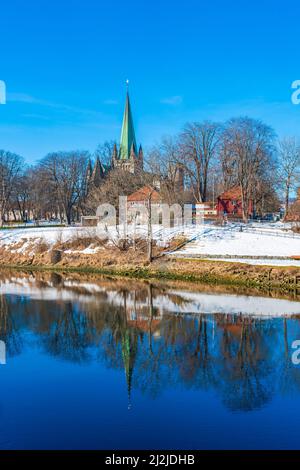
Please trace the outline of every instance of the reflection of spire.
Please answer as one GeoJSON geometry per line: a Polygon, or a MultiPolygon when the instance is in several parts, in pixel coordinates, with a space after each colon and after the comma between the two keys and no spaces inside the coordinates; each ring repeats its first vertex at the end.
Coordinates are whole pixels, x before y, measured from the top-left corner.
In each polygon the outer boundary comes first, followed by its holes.
{"type": "Polygon", "coordinates": [[[122,333],[122,354],[125,371],[127,385],[128,401],[128,409],[132,408],[131,407],[131,397],[132,381],[134,366],[137,350],[137,338],[136,334],[127,329],[122,333]]]}
{"type": "Polygon", "coordinates": [[[124,311],[125,323],[124,328],[121,332],[121,342],[123,362],[125,370],[126,380],[127,384],[128,402],[128,409],[132,408],[131,407],[131,398],[132,380],[135,360],[137,352],[137,336],[135,331],[130,329],[127,324],[127,312],[126,293],[125,290],[123,294],[124,298],[124,311]]]}

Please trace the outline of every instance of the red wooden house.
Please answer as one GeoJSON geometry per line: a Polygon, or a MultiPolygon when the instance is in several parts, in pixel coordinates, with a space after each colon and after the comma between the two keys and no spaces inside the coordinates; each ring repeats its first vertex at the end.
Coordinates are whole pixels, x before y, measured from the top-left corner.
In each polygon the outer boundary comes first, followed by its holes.
{"type": "MultiPolygon", "coordinates": [[[[240,186],[236,186],[224,192],[218,196],[217,207],[218,216],[226,215],[230,217],[235,217],[240,218],[243,216],[242,205],[242,194],[240,186]]],[[[248,216],[253,217],[254,208],[253,207],[253,201],[250,199],[248,207],[248,216]]]]}

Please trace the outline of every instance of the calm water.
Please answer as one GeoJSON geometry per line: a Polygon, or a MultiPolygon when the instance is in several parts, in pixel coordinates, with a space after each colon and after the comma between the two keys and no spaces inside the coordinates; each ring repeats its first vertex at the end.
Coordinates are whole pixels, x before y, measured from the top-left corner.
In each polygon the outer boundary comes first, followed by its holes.
{"type": "Polygon", "coordinates": [[[0,365],[0,449],[120,449],[133,448],[161,449],[300,448],[299,430],[300,420],[300,367],[292,363],[292,342],[300,338],[300,303],[294,300],[240,296],[216,293],[195,288],[100,279],[41,274],[33,275],[1,272],[0,277],[0,338],[6,344],[6,365],[0,365]]]}

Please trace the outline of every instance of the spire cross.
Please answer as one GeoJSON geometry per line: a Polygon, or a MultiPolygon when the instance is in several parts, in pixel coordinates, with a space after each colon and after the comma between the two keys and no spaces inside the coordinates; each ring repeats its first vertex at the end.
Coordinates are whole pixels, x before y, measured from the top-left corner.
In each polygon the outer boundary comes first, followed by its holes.
{"type": "Polygon", "coordinates": [[[126,86],[128,92],[129,85],[129,81],[127,78],[126,82],[126,86]]]}

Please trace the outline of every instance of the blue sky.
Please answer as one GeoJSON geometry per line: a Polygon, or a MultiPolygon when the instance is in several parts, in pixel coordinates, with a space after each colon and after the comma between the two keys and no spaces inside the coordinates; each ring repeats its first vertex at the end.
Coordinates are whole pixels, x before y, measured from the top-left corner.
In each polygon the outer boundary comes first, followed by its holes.
{"type": "Polygon", "coordinates": [[[7,105],[0,105],[0,147],[19,153],[29,161],[35,161],[50,151],[70,149],[87,149],[92,151],[102,140],[119,139],[125,95],[125,79],[130,79],[130,92],[138,142],[147,147],[156,142],[163,135],[176,133],[186,121],[207,119],[222,120],[242,114],[262,119],[274,127],[279,136],[300,134],[300,107],[291,104],[291,83],[300,78],[299,25],[300,4],[293,0],[289,2],[265,0],[242,1],[162,0],[143,1],[59,0],[13,0],[1,4],[1,45],[0,80],[7,82],[7,105]]]}

